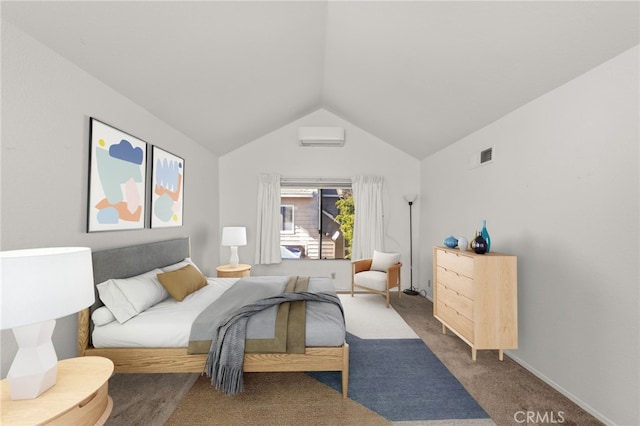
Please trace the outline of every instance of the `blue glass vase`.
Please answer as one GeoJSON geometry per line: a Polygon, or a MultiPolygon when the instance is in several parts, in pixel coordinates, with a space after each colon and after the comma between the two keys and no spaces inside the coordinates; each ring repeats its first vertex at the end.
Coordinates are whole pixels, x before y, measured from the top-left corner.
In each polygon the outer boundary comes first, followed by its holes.
{"type": "Polygon", "coordinates": [[[490,251],[491,244],[491,240],[488,232],[486,226],[486,220],[482,220],[482,228],[480,234],[486,242],[486,253],[489,253],[490,251]]]}

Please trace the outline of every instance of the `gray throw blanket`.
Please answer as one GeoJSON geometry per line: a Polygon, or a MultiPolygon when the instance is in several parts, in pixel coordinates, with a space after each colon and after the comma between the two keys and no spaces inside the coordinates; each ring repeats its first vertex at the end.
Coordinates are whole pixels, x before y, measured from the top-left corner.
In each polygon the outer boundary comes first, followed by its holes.
{"type": "Polygon", "coordinates": [[[262,299],[241,308],[219,326],[213,337],[211,346],[205,367],[206,373],[211,378],[211,382],[217,390],[221,390],[228,395],[233,395],[243,391],[243,367],[246,326],[250,316],[267,308],[281,303],[302,300],[331,303],[335,304],[339,307],[344,319],[344,313],[339,298],[334,294],[323,292],[313,293],[305,292],[297,293],[284,293],[280,295],[262,299]]]}

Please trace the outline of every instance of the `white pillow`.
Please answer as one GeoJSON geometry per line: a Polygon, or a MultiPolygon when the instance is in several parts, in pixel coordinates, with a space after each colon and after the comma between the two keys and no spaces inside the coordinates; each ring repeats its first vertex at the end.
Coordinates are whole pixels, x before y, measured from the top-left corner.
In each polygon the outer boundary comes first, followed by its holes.
{"type": "Polygon", "coordinates": [[[95,326],[100,326],[105,325],[112,322],[116,320],[116,319],[112,312],[105,306],[101,306],[94,311],[91,316],[95,326]]]}
{"type": "Polygon", "coordinates": [[[381,252],[374,250],[373,258],[372,263],[370,270],[386,272],[389,267],[399,262],[401,257],[400,253],[387,253],[381,252]]]}
{"type": "Polygon", "coordinates": [[[171,272],[179,269],[189,264],[190,264],[196,268],[201,274],[202,272],[195,264],[190,257],[188,257],[183,260],[177,263],[161,268],[162,272],[171,272]]]}
{"type": "Polygon", "coordinates": [[[123,323],[129,319],[137,315],[138,313],[133,306],[115,283],[114,280],[108,280],[96,286],[101,300],[114,315],[118,322],[123,323]]]}
{"type": "Polygon", "coordinates": [[[157,274],[163,271],[159,269],[155,269],[144,274],[124,279],[111,279],[97,285],[99,296],[103,303],[114,315],[118,322],[123,323],[152,306],[166,299],[169,295],[157,278],[157,274]]]}

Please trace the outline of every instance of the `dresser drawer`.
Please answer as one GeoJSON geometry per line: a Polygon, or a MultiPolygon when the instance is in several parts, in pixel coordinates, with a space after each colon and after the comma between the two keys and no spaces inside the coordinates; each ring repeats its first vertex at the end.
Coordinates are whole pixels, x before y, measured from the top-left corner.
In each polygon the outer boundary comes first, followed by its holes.
{"type": "Polygon", "coordinates": [[[473,320],[473,301],[449,288],[446,287],[441,284],[437,284],[437,300],[456,311],[471,321],[473,320]]]}
{"type": "Polygon", "coordinates": [[[461,275],[469,277],[473,277],[474,267],[474,261],[473,257],[467,256],[454,252],[442,250],[437,250],[437,254],[436,265],[450,271],[454,271],[461,275]]]}
{"type": "Polygon", "coordinates": [[[446,269],[438,266],[436,272],[436,283],[440,283],[452,290],[472,300],[474,299],[473,294],[473,279],[459,273],[453,270],[446,269]]]}
{"type": "Polygon", "coordinates": [[[468,319],[459,313],[453,308],[448,306],[439,299],[436,303],[436,318],[443,322],[447,327],[456,332],[467,340],[470,344],[474,344],[473,322],[468,319]]]}

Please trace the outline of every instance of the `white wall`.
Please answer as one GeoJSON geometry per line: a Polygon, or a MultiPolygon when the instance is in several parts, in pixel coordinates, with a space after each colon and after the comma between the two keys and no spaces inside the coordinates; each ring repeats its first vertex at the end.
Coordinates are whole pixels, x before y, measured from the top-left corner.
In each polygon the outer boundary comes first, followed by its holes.
{"type": "Polygon", "coordinates": [[[518,255],[519,349],[508,354],[608,424],[639,425],[639,276],[639,88],[638,51],[636,47],[538,99],[422,162],[421,259],[422,282],[426,280],[432,269],[431,248],[449,234],[471,238],[483,219],[487,219],[493,250],[518,255]],[[495,163],[472,170],[467,167],[469,154],[494,146],[495,163]]]}
{"type": "MultiPolygon", "coordinates": [[[[404,193],[419,193],[419,161],[326,110],[321,109],[272,132],[230,153],[220,157],[220,226],[247,226],[248,246],[239,247],[240,262],[253,264],[255,255],[258,178],[259,173],[277,173],[284,177],[342,177],[349,178],[356,175],[378,175],[384,177],[384,205],[386,229],[385,250],[401,252],[403,261],[402,280],[404,287],[409,287],[409,208],[403,197],[404,193]],[[346,134],[346,144],[340,148],[325,148],[299,147],[297,137],[299,126],[344,126],[346,134]]],[[[333,272],[337,273],[334,284],[339,291],[350,288],[351,263],[347,260],[285,260],[279,265],[253,265],[253,273],[263,275],[295,275],[328,276],[333,272]]],[[[227,248],[222,248],[219,259],[221,264],[228,263],[229,253],[227,248]]],[[[419,200],[413,206],[416,223],[420,205],[419,200]]],[[[417,235],[418,227],[414,222],[413,234],[417,235]]]]}
{"type": "MultiPolygon", "coordinates": [[[[2,103],[1,234],[0,249],[5,250],[50,246],[87,246],[93,249],[103,249],[191,235],[193,259],[208,272],[214,271],[214,260],[219,257],[217,192],[218,184],[217,157],[126,98],[114,91],[8,23],[2,21],[2,103]],[[89,147],[89,116],[95,117],[180,156],[185,159],[184,226],[179,228],[95,233],[86,233],[89,147]]],[[[53,338],[59,360],[76,355],[76,316],[69,316],[58,321],[53,338]]],[[[15,340],[11,331],[3,331],[1,336],[2,352],[2,377],[5,377],[16,350],[15,340]]]]}

